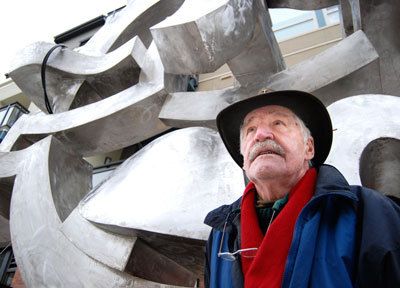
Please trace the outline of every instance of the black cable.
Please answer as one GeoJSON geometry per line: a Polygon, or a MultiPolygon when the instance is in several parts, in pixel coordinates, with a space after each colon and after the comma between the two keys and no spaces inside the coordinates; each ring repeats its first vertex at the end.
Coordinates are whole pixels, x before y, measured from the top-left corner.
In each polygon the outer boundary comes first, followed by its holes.
{"type": "Polygon", "coordinates": [[[9,242],[7,246],[0,252],[0,255],[9,247],[11,246],[11,242],[9,242]]]}
{"type": "Polygon", "coordinates": [[[41,69],[41,78],[44,95],[44,99],[46,108],[49,114],[53,114],[52,108],[50,102],[48,98],[46,87],[46,82],[45,75],[47,64],[47,62],[52,52],[56,49],[60,47],[62,48],[66,48],[66,46],[62,44],[57,44],[48,51],[44,58],[42,62],[41,69]]]}

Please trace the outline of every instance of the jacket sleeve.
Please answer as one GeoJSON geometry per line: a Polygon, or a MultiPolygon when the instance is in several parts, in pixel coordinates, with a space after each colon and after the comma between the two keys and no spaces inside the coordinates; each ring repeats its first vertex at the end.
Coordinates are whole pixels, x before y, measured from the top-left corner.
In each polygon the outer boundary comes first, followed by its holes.
{"type": "Polygon", "coordinates": [[[367,287],[400,287],[400,208],[395,202],[375,191],[363,188],[361,192],[360,219],[360,244],[359,251],[358,272],[357,276],[359,287],[363,288],[367,287]]]}
{"type": "Polygon", "coordinates": [[[400,249],[389,251],[386,249],[380,247],[376,247],[372,248],[368,252],[361,255],[360,260],[361,263],[359,268],[360,278],[359,286],[363,288],[376,287],[388,288],[391,287],[400,287],[400,249]]]}
{"type": "Polygon", "coordinates": [[[383,258],[382,266],[384,267],[382,272],[381,272],[383,276],[382,282],[383,286],[381,287],[400,287],[400,249],[396,249],[398,250],[387,252],[383,258]]]}
{"type": "Polygon", "coordinates": [[[210,287],[210,256],[211,246],[210,248],[212,241],[212,236],[213,232],[211,231],[208,239],[206,244],[205,255],[204,274],[204,279],[205,287],[208,288],[210,287]]]}

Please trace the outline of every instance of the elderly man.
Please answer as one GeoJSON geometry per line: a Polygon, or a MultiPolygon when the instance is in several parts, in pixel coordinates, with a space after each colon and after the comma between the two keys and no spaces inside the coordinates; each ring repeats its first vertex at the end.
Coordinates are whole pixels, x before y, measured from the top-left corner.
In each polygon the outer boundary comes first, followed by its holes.
{"type": "Polygon", "coordinates": [[[400,287],[400,208],[388,198],[370,189],[349,185],[344,178],[334,167],[323,164],[330,150],[332,139],[332,127],[329,115],[324,105],[311,94],[298,91],[278,91],[263,94],[235,103],[222,111],[217,118],[218,129],[228,151],[250,180],[241,198],[232,204],[218,208],[207,215],[205,222],[213,228],[207,243],[205,283],[209,287],[400,287]]]}

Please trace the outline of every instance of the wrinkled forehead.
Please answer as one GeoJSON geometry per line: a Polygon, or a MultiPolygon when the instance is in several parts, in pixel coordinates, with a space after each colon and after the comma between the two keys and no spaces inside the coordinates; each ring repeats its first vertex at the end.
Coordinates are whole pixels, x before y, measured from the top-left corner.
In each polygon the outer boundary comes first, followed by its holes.
{"type": "Polygon", "coordinates": [[[264,106],[251,111],[245,117],[243,121],[242,126],[244,126],[251,121],[255,119],[262,119],[271,115],[275,115],[280,116],[285,118],[289,118],[294,120],[296,117],[295,113],[289,109],[285,107],[277,105],[267,105],[269,106],[264,106]]]}

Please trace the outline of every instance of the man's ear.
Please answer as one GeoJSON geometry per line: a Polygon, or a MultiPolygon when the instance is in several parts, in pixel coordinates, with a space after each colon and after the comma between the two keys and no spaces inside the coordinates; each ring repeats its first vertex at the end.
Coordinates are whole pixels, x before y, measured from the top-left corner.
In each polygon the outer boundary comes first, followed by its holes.
{"type": "Polygon", "coordinates": [[[309,137],[306,143],[306,160],[310,160],[314,158],[315,151],[314,148],[314,142],[313,137],[309,137]]]}

